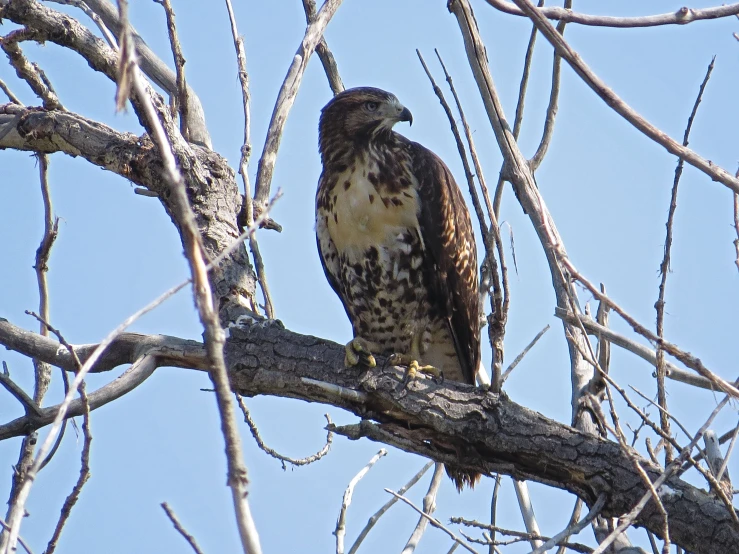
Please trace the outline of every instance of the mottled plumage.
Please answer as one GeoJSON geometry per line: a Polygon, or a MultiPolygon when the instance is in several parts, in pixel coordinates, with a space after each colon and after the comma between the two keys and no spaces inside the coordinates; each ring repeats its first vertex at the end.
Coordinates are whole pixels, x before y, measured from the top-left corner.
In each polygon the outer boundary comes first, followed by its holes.
{"type": "MultiPolygon", "coordinates": [[[[347,363],[351,363],[352,348],[383,355],[400,354],[406,359],[439,369],[447,379],[474,384],[480,361],[480,314],[476,248],[470,216],[459,189],[446,165],[433,152],[391,130],[398,121],[413,121],[409,110],[401,105],[393,94],[374,88],[354,88],[340,93],[323,108],[319,126],[319,146],[323,166],[316,197],[316,236],[323,267],[330,284],[340,298],[352,325],[355,340],[347,346],[347,363]],[[354,343],[362,340],[359,349],[354,343]]],[[[466,483],[473,485],[479,476],[457,468],[447,468],[459,489],[466,483]]]]}
{"type": "Polygon", "coordinates": [[[341,299],[353,328],[354,336],[366,339],[371,352],[386,355],[397,353],[420,356],[418,361],[439,368],[447,379],[474,384],[480,358],[479,304],[476,248],[469,214],[460,191],[447,167],[433,152],[393,131],[392,126],[399,121],[411,121],[410,112],[391,94],[376,88],[355,88],[339,94],[323,108],[319,129],[319,143],[323,169],[316,197],[316,235],[325,273],[332,287],[341,299]]]}

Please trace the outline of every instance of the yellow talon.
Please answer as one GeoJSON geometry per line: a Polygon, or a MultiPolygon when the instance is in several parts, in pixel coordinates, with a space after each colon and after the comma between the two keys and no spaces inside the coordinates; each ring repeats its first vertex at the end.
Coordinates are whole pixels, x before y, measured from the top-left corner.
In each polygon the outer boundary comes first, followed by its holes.
{"type": "Polygon", "coordinates": [[[397,354],[397,353],[390,356],[389,361],[392,365],[406,365],[407,369],[404,378],[404,383],[408,383],[411,379],[416,379],[419,373],[427,374],[438,380],[443,378],[441,370],[431,365],[425,365],[421,366],[417,359],[416,359],[411,355],[397,354]]]}
{"type": "Polygon", "coordinates": [[[376,361],[370,350],[368,342],[364,339],[360,337],[356,337],[345,345],[345,367],[351,367],[356,365],[363,361],[370,368],[374,368],[376,365],[376,361]]]}

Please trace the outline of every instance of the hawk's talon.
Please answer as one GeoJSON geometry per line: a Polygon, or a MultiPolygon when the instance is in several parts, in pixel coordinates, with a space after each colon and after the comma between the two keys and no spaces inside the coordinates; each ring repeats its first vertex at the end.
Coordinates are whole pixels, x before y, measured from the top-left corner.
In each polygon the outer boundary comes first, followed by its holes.
{"type": "Polygon", "coordinates": [[[368,342],[364,339],[360,337],[356,337],[345,345],[345,367],[352,367],[358,365],[360,361],[370,368],[374,368],[376,365],[376,361],[370,350],[368,342]]]}
{"type": "Polygon", "coordinates": [[[421,366],[418,360],[409,355],[395,353],[388,358],[388,362],[392,365],[405,365],[407,367],[402,384],[406,384],[412,380],[417,379],[419,373],[428,375],[432,377],[435,383],[439,384],[443,382],[443,374],[441,370],[431,365],[427,365],[421,366]]]}

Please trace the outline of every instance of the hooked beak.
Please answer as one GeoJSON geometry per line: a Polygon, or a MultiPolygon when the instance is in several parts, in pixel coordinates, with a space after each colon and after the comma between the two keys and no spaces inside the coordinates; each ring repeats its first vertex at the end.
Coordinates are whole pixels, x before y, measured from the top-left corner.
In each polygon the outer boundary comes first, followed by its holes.
{"type": "Polygon", "coordinates": [[[403,107],[402,111],[401,112],[398,117],[399,122],[405,122],[405,121],[409,122],[412,127],[413,119],[412,114],[408,108],[403,107]]]}

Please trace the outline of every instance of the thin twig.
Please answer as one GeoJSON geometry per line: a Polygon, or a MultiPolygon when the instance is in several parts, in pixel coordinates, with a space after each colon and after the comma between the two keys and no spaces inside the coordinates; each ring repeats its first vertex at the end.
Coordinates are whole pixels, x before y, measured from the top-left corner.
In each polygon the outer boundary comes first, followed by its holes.
{"type": "Polygon", "coordinates": [[[174,11],[169,0],[154,0],[162,5],[165,11],[169,39],[175,64],[177,95],[176,93],[177,105],[180,121],[180,131],[185,140],[190,141],[190,136],[188,125],[189,116],[188,113],[189,106],[188,93],[184,70],[185,60],[179,40],[176,27],[174,11]]]}
{"type": "MultiPolygon", "coordinates": [[[[670,270],[671,251],[673,236],[674,215],[676,211],[678,188],[684,165],[684,160],[679,158],[675,173],[666,226],[666,235],[663,260],[660,265],[661,278],[659,287],[658,298],[655,304],[656,314],[656,327],[657,335],[661,340],[664,336],[664,320],[665,296],[667,277],[670,270]]],[[[657,390],[658,402],[662,409],[660,413],[660,421],[663,431],[669,435],[670,431],[669,419],[666,414],[667,408],[667,397],[665,384],[664,352],[657,343],[656,359],[657,390]]],[[[683,139],[683,146],[688,146],[690,133],[697,110],[701,102],[704,91],[714,67],[715,55],[708,67],[687,123],[683,139]]],[[[672,450],[669,444],[665,444],[665,466],[672,461],[672,450]]]]}
{"type": "MultiPolygon", "coordinates": [[[[514,120],[513,133],[513,138],[518,139],[523,121],[526,95],[535,46],[538,33],[536,26],[532,25],[532,27],[525,55],[522,76],[520,84],[514,120]]],[[[497,219],[500,215],[500,208],[505,180],[505,162],[503,162],[500,171],[494,194],[494,210],[497,219]]],[[[544,0],[539,0],[538,7],[541,8],[544,6],[544,0]]]]}
{"type": "MultiPolygon", "coordinates": [[[[250,180],[248,174],[248,166],[252,150],[251,139],[250,91],[249,78],[246,66],[246,53],[243,39],[238,33],[236,20],[230,0],[226,0],[226,3],[236,55],[239,81],[241,87],[244,118],[244,135],[239,166],[239,171],[244,187],[242,210],[239,220],[240,225],[248,227],[252,226],[254,222],[254,212],[252,202],[250,180]]],[[[267,281],[266,271],[257,240],[256,234],[252,234],[249,239],[249,244],[258,281],[263,294],[265,311],[267,317],[272,320],[275,316],[274,307],[267,281]]],[[[258,307],[254,305],[254,311],[258,313],[258,307]]]]}
{"type": "Polygon", "coordinates": [[[683,146],[643,118],[600,79],[585,63],[580,55],[571,47],[537,8],[528,0],[513,0],[518,7],[530,18],[541,32],[586,84],[615,111],[630,123],[638,130],[673,154],[682,158],[688,163],[712,178],[720,182],[735,192],[739,192],[739,178],[735,177],[716,164],[703,158],[688,148],[683,146]]]}
{"type": "Polygon", "coordinates": [[[0,373],[0,384],[18,400],[23,407],[26,415],[35,416],[40,416],[41,412],[39,406],[35,403],[33,399],[28,396],[23,389],[19,386],[9,377],[9,373],[7,364],[4,360],[2,363],[4,371],[0,373]]]}
{"type": "MultiPolygon", "coordinates": [[[[558,109],[558,101],[560,88],[561,62],[561,57],[555,49],[553,60],[551,87],[549,103],[546,112],[544,126],[540,143],[535,153],[530,160],[531,167],[534,172],[539,168],[548,150],[553,135],[554,125],[558,109]]],[[[566,21],[559,21],[556,28],[560,35],[564,35],[566,25],[566,21]]],[[[572,6],[572,0],[565,0],[564,5],[564,9],[570,10],[572,6]]]]}
{"type": "Polygon", "coordinates": [[[346,514],[351,503],[354,490],[357,484],[366,474],[378,460],[387,455],[387,450],[382,448],[373,456],[365,467],[356,474],[347,487],[343,495],[341,508],[337,520],[337,524],[333,534],[336,536],[336,554],[344,554],[344,540],[346,532],[346,514]]]}
{"type": "Polygon", "coordinates": [[[325,444],[320,451],[310,456],[304,458],[298,459],[291,458],[280,454],[265,444],[260,435],[257,427],[241,395],[235,393],[238,404],[244,416],[245,421],[249,427],[252,434],[259,448],[270,456],[283,462],[283,469],[286,469],[285,462],[295,466],[299,466],[308,465],[321,459],[329,452],[333,439],[333,433],[331,429],[333,425],[329,414],[325,414],[329,428],[325,444]]]}
{"type": "MultiPolygon", "coordinates": [[[[734,196],[733,208],[734,222],[734,227],[738,238],[733,241],[735,248],[736,255],[735,264],[739,270],[739,193],[735,192],[733,196],[734,196]]],[[[737,176],[739,177],[739,172],[737,172],[737,176]]]]}
{"type": "Polygon", "coordinates": [[[739,436],[739,422],[735,427],[731,436],[731,440],[728,448],[723,462],[716,476],[717,480],[721,480],[722,477],[725,471],[727,471],[727,465],[733,451],[733,449],[736,443],[737,436],[739,436]]]}
{"type": "Polygon", "coordinates": [[[535,345],[545,333],[549,330],[550,326],[547,324],[532,340],[524,349],[513,361],[508,367],[503,374],[502,378],[502,382],[504,383],[518,364],[522,361],[525,356],[535,345]]]}
{"type": "Polygon", "coordinates": [[[473,554],[477,554],[476,551],[444,526],[439,520],[431,516],[416,506],[409,500],[403,496],[389,489],[385,488],[385,491],[406,503],[423,517],[427,518],[431,525],[441,530],[449,536],[453,540],[458,543],[464,548],[473,554]]]}
{"type": "MultiPolygon", "coordinates": [[[[394,497],[387,502],[376,512],[369,519],[367,523],[360,533],[352,546],[349,550],[348,554],[355,554],[365,538],[378,521],[399,499],[394,497]]],[[[401,495],[404,494],[417,483],[435,462],[429,461],[397,492],[401,495]]]]}
{"type": "MultiPolygon", "coordinates": [[[[44,322],[50,321],[49,308],[48,285],[47,277],[49,257],[54,243],[58,235],[58,229],[59,219],[53,216],[53,212],[48,177],[49,157],[45,154],[38,154],[40,180],[44,213],[44,228],[43,235],[36,253],[34,269],[36,273],[39,296],[39,312],[42,319],[39,332],[43,336],[48,336],[49,331],[44,322]]],[[[36,380],[34,394],[34,400],[39,406],[48,389],[51,375],[51,365],[34,359],[35,375],[36,380]]]]}
{"type": "Polygon", "coordinates": [[[195,539],[184,527],[181,523],[172,509],[167,502],[161,502],[161,506],[177,531],[179,532],[188,543],[196,554],[203,554],[203,552],[198,545],[195,539]]]}
{"type": "Polygon", "coordinates": [[[90,405],[85,388],[85,383],[81,382],[79,388],[79,393],[83,408],[83,420],[82,424],[83,436],[83,446],[81,454],[81,463],[79,477],[72,490],[65,500],[61,510],[60,516],[51,539],[48,544],[44,554],[52,554],[55,550],[63,528],[71,514],[72,509],[78,500],[84,486],[90,477],[90,467],[89,463],[91,443],[93,439],[90,428],[90,405]]]}
{"type": "Polygon", "coordinates": [[[10,89],[2,79],[0,79],[0,88],[6,95],[11,102],[22,106],[24,105],[14,93],[10,89]]]}
{"type": "MultiPolygon", "coordinates": [[[[674,12],[650,16],[626,17],[595,15],[585,14],[558,7],[553,7],[538,9],[542,16],[549,19],[591,26],[626,28],[647,27],[666,25],[684,25],[693,21],[717,19],[739,14],[739,4],[732,4],[723,6],[701,9],[692,9],[684,7],[674,12]]],[[[485,0],[488,4],[506,13],[519,16],[529,15],[517,7],[512,3],[501,0],[485,0]]]]}
{"type": "MultiPolygon", "coordinates": [[[[462,533],[467,539],[480,544],[489,544],[495,553],[501,551],[494,547],[519,543],[525,541],[529,542],[534,540],[542,542],[553,540],[549,537],[529,532],[518,531],[481,523],[475,520],[470,520],[459,517],[453,517],[449,519],[453,523],[475,528],[484,529],[483,536],[485,540],[474,539],[462,533]],[[513,537],[511,540],[494,540],[495,532],[499,532],[502,535],[513,537]]],[[[556,544],[561,544],[565,548],[586,554],[592,553],[592,549],[582,544],[565,542],[564,538],[560,538],[556,544]]]]}
{"type": "Polygon", "coordinates": [[[666,352],[710,381],[716,389],[723,391],[735,398],[739,398],[739,389],[733,384],[720,377],[706,367],[699,358],[681,349],[675,345],[655,335],[630,315],[611,299],[602,293],[588,280],[581,274],[577,270],[566,256],[562,256],[560,259],[573,279],[583,284],[598,300],[607,302],[613,310],[629,324],[635,332],[661,346],[666,352]]]}
{"type": "Polygon", "coordinates": [[[35,36],[33,29],[25,28],[10,32],[7,36],[0,37],[0,47],[6,54],[11,65],[16,71],[17,76],[24,80],[38,97],[42,100],[44,108],[48,110],[63,110],[64,108],[55,92],[36,64],[30,63],[21,50],[19,42],[30,40],[34,40],[35,36]]]}
{"type": "Polygon", "coordinates": [[[605,493],[601,493],[586,516],[578,522],[570,525],[562,531],[545,542],[530,554],[542,554],[552,547],[557,545],[566,540],[570,536],[577,534],[594,520],[599,514],[604,505],[607,498],[605,493]]]}
{"type": "MultiPolygon", "coordinates": [[[[490,343],[493,349],[492,386],[492,391],[499,391],[502,385],[501,379],[504,354],[503,342],[510,304],[510,292],[503,244],[497,218],[476,149],[471,130],[464,113],[462,105],[450,75],[439,52],[435,50],[438,59],[460,115],[468,146],[490,221],[489,234],[485,238],[486,256],[483,266],[483,272],[488,265],[490,276],[493,282],[493,292],[491,296],[491,305],[492,313],[488,320],[488,331],[490,343]],[[497,264],[491,243],[491,238],[498,256],[497,264]],[[500,267],[498,271],[498,262],[500,267]]],[[[484,226],[483,219],[480,226],[484,226]]]]}
{"type": "Polygon", "coordinates": [[[491,501],[491,519],[490,523],[491,527],[491,542],[489,552],[489,554],[495,554],[495,548],[494,544],[495,538],[495,528],[497,521],[497,506],[498,496],[502,480],[500,474],[495,474],[495,483],[491,501]]]}

